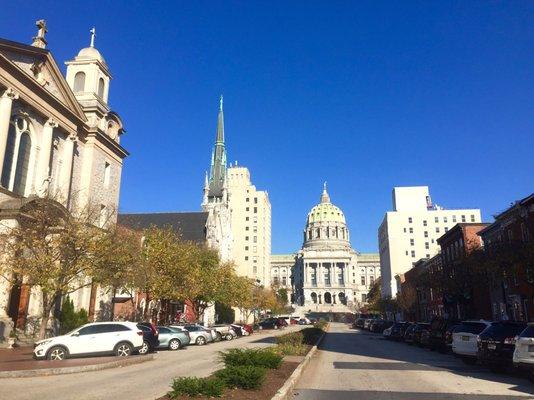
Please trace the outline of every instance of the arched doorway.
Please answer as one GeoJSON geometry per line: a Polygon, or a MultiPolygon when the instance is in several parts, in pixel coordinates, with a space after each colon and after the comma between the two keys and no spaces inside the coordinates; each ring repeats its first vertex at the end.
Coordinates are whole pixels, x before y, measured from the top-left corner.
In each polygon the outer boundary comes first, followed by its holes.
{"type": "Polygon", "coordinates": [[[345,295],[346,294],[342,292],[338,294],[338,298],[340,303],[344,305],[348,304],[347,303],[345,295]]]}
{"type": "Polygon", "coordinates": [[[331,304],[332,302],[332,297],[330,292],[326,292],[324,295],[324,302],[327,304],[331,304]]]}
{"type": "Polygon", "coordinates": [[[312,302],[315,304],[317,304],[317,294],[314,292],[312,292],[311,295],[312,302]]]}

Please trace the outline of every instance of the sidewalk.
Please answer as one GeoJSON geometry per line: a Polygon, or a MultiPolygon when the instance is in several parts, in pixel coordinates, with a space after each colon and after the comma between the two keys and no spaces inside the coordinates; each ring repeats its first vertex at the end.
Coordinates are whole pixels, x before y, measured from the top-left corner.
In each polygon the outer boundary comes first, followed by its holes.
{"type": "MultiPolygon", "coordinates": [[[[69,359],[61,361],[35,360],[32,357],[33,346],[25,346],[12,349],[0,349],[0,372],[9,371],[21,371],[32,370],[51,369],[75,367],[105,364],[119,360],[120,358],[114,356],[98,357],[92,357],[69,359]]],[[[130,356],[129,359],[134,359],[147,356],[130,356]]]]}

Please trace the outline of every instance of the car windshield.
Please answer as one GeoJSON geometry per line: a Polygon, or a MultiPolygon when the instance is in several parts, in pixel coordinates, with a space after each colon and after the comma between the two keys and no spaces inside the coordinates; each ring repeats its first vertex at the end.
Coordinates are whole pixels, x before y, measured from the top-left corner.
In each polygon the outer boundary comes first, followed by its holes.
{"type": "Polygon", "coordinates": [[[519,337],[534,337],[534,325],[530,325],[520,333],[519,337]]]}
{"type": "Polygon", "coordinates": [[[482,332],[487,326],[486,324],[479,322],[462,322],[461,324],[457,326],[454,330],[455,333],[461,333],[478,334],[482,332]]]}

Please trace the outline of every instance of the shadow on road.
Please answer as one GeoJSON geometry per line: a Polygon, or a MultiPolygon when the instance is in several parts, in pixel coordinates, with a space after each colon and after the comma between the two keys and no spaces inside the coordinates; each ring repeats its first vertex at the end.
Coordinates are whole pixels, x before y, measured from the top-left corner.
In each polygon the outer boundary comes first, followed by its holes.
{"type": "MultiPolygon", "coordinates": [[[[364,357],[364,361],[352,362],[333,362],[335,369],[369,370],[426,371],[444,371],[463,376],[503,383],[510,385],[510,390],[525,394],[534,394],[534,385],[525,378],[511,374],[496,374],[479,365],[472,366],[465,364],[451,354],[443,354],[415,346],[411,346],[402,342],[396,342],[383,339],[381,335],[357,330],[351,330],[342,332],[328,332],[319,348],[323,351],[344,354],[350,354],[364,357]]],[[[381,399],[431,399],[498,398],[511,398],[504,396],[483,396],[447,394],[428,394],[422,393],[400,394],[401,397],[393,396],[385,396],[383,391],[381,399]]],[[[343,392],[336,392],[336,400],[357,398],[368,399],[366,392],[361,392],[361,397],[352,392],[352,397],[338,397],[338,394],[342,396],[343,392]]],[[[306,399],[314,399],[306,395],[306,399]]]]}

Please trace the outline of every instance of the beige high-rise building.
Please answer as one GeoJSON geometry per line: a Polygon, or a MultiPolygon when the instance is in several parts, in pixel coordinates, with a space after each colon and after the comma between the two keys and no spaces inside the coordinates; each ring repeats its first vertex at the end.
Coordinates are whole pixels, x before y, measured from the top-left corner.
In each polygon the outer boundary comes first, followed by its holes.
{"type": "Polygon", "coordinates": [[[378,230],[378,236],[382,281],[382,297],[395,297],[397,293],[397,285],[395,276],[406,272],[419,260],[423,258],[430,258],[437,254],[440,248],[437,239],[458,223],[472,222],[481,222],[481,214],[480,209],[445,209],[432,203],[428,186],[418,186],[416,187],[395,187],[392,194],[393,206],[393,211],[387,211],[378,230]]]}
{"type": "Polygon", "coordinates": [[[227,169],[228,179],[229,204],[231,212],[231,225],[233,241],[231,257],[236,264],[238,275],[245,276],[255,279],[259,283],[266,286],[270,284],[271,225],[271,206],[267,192],[259,190],[252,184],[248,168],[235,165],[227,169]]]}

